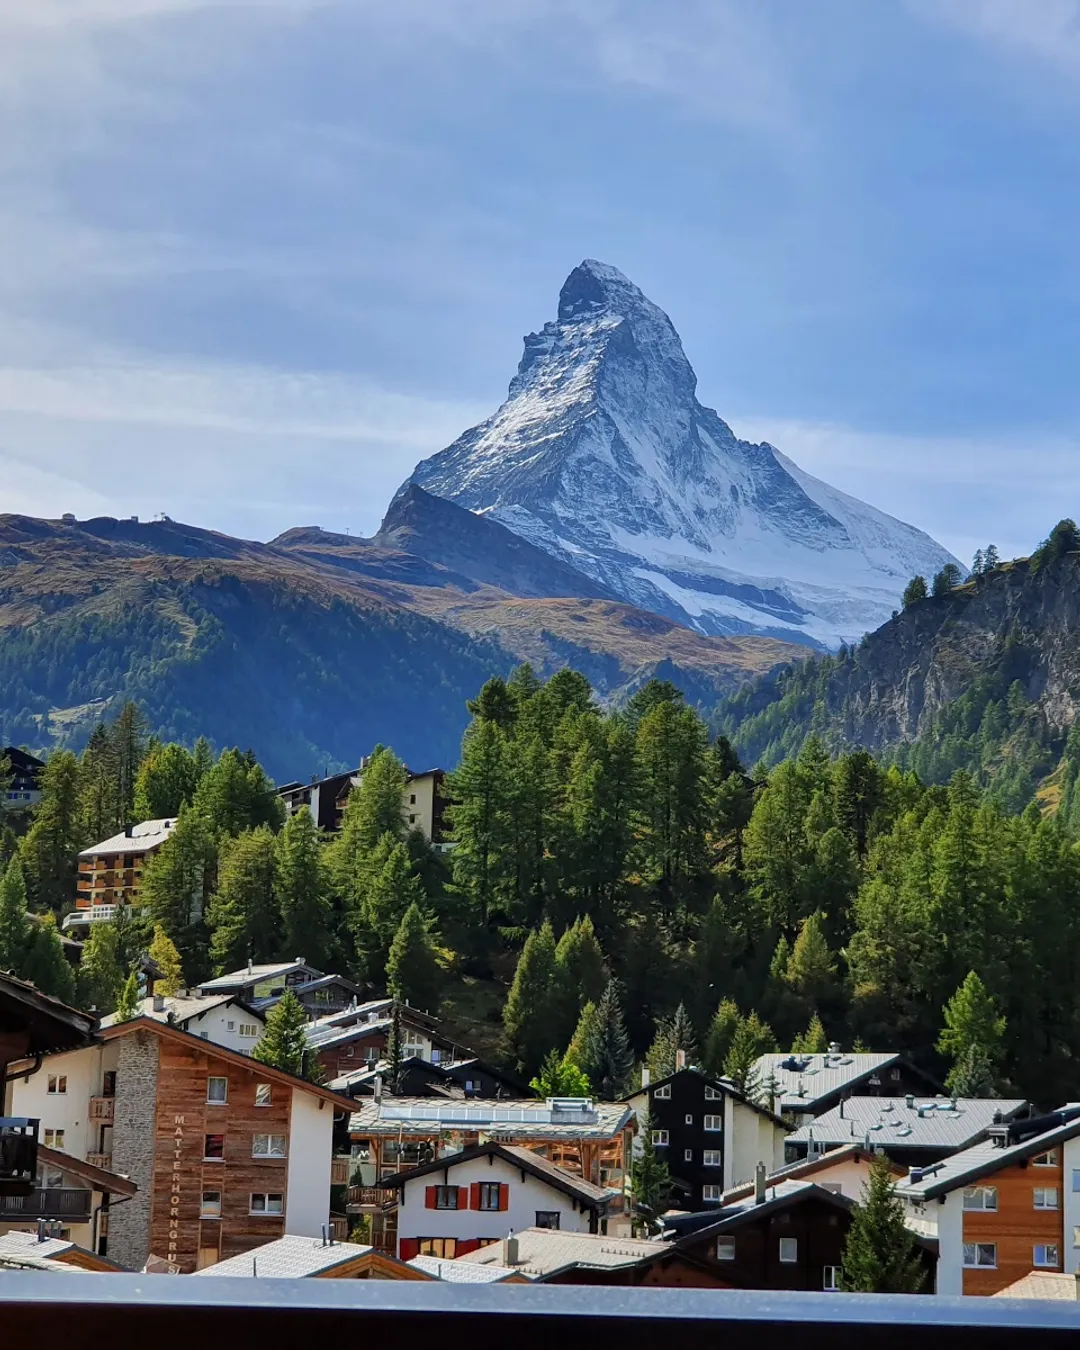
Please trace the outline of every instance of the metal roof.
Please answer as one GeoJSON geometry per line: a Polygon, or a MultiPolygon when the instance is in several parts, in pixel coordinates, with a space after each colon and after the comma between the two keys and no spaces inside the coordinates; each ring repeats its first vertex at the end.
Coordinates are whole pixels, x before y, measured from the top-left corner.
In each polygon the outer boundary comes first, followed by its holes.
{"type": "MultiPolygon", "coordinates": [[[[143,998],[138,1004],[138,1014],[166,1023],[171,1019],[173,1024],[182,1026],[190,1020],[214,1009],[237,1001],[237,995],[229,993],[216,994],[195,994],[164,997],[164,1007],[159,1010],[154,1007],[154,997],[143,998]]],[[[100,1027],[104,1028],[112,1026],[116,1021],[116,1014],[111,1014],[101,1019],[100,1027]]],[[[262,1015],[249,1007],[240,1005],[260,1021],[264,1021],[262,1015]]]]}
{"type": "Polygon", "coordinates": [[[920,1097],[853,1097],[789,1135],[789,1143],[829,1147],[850,1144],[876,1147],[963,1149],[983,1135],[999,1111],[1007,1121],[1026,1107],[1026,1100],[959,1099],[920,1097]]]}
{"type": "Polygon", "coordinates": [[[408,1264],[440,1280],[456,1283],[481,1284],[497,1283],[513,1276],[530,1278],[524,1270],[497,1264],[483,1265],[460,1260],[421,1255],[410,1260],[408,1264]]]}
{"type": "Polygon", "coordinates": [[[193,1273],[199,1276],[278,1278],[305,1278],[317,1276],[372,1252],[373,1247],[343,1242],[324,1243],[321,1239],[295,1235],[286,1235],[247,1252],[221,1261],[193,1273]]]}
{"type": "Polygon", "coordinates": [[[455,1167],[493,1156],[530,1173],[537,1179],[593,1208],[604,1206],[620,1193],[618,1188],[600,1186],[586,1180],[527,1148],[493,1141],[457,1153],[453,1153],[404,1171],[379,1183],[386,1187],[403,1186],[414,1179],[449,1170],[455,1167]]]}
{"type": "MultiPolygon", "coordinates": [[[[518,1245],[518,1262],[510,1269],[534,1278],[542,1277],[573,1266],[609,1270],[634,1265],[654,1257],[673,1253],[674,1247],[669,1242],[637,1239],[623,1239],[599,1235],[535,1228],[528,1228],[516,1234],[518,1245]]],[[[506,1244],[500,1241],[457,1258],[458,1262],[485,1266],[505,1266],[506,1244]]]]}
{"type": "Polygon", "coordinates": [[[89,859],[103,855],[133,853],[144,853],[149,850],[157,848],[169,838],[176,826],[176,818],[161,819],[144,821],[131,827],[131,833],[122,832],[81,851],[78,855],[80,859],[89,859]]]}
{"type": "Polygon", "coordinates": [[[434,1135],[453,1132],[483,1132],[487,1134],[503,1134],[513,1138],[612,1138],[627,1126],[635,1112],[625,1103],[591,1102],[589,1110],[575,1111],[557,1109],[538,1099],[515,1100],[470,1098],[453,1102],[431,1097],[390,1097],[366,1102],[350,1119],[350,1132],[368,1135],[434,1135]]]}
{"type": "Polygon", "coordinates": [[[777,1110],[812,1112],[817,1102],[830,1095],[852,1087],[875,1072],[893,1065],[900,1059],[899,1053],[853,1053],[837,1052],[821,1054],[770,1053],[758,1057],[754,1068],[759,1084],[764,1084],[771,1078],[777,1085],[775,1100],[777,1110]]]}
{"type": "Polygon", "coordinates": [[[283,976],[298,970],[310,970],[314,976],[322,975],[302,960],[295,960],[290,962],[248,966],[204,982],[199,986],[202,992],[221,992],[283,976]]]}

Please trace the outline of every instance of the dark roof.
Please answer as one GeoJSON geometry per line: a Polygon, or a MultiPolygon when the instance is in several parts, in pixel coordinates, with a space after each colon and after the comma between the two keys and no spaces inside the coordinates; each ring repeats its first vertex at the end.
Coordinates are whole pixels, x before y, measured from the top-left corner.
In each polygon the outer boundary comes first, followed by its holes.
{"type": "Polygon", "coordinates": [[[706,1073],[696,1066],[687,1066],[636,1090],[619,1100],[631,1102],[637,1097],[654,1092],[659,1087],[670,1083],[680,1076],[691,1075],[701,1080],[703,1084],[714,1087],[727,1096],[767,1117],[786,1130],[792,1130],[792,1124],[767,1108],[752,1101],[739,1091],[731,1080],[721,1077],[715,1077],[706,1073]]]}
{"type": "Polygon", "coordinates": [[[413,1168],[381,1181],[380,1185],[386,1188],[396,1188],[423,1176],[446,1172],[459,1165],[487,1157],[497,1157],[589,1207],[596,1209],[604,1207],[615,1194],[612,1190],[597,1186],[562,1169],[558,1165],[526,1148],[492,1142],[488,1142],[413,1168]]]}
{"type": "Polygon", "coordinates": [[[89,1042],[96,1020],[93,1015],[70,1007],[38,990],[35,986],[12,975],[0,972],[0,1031],[25,1032],[29,1035],[27,1054],[34,1055],[76,1048],[89,1042]]]}
{"type": "Polygon", "coordinates": [[[695,1246],[703,1240],[734,1230],[752,1221],[813,1200],[818,1200],[849,1214],[855,1203],[843,1194],[822,1188],[811,1181],[788,1180],[766,1190],[766,1198],[761,1204],[755,1203],[754,1196],[724,1205],[716,1211],[712,1223],[699,1227],[676,1240],[677,1247],[695,1246]]]}
{"type": "MultiPolygon", "coordinates": [[[[832,1167],[841,1162],[850,1159],[857,1162],[863,1160],[870,1161],[874,1155],[872,1150],[868,1150],[860,1144],[847,1144],[836,1148],[804,1158],[775,1170],[766,1177],[767,1187],[782,1181],[802,1178],[832,1167]]],[[[723,1194],[724,1201],[734,1201],[754,1194],[756,1182],[752,1180],[729,1188],[723,1194]]],[[[896,1164],[891,1164],[895,1175],[906,1175],[906,1169],[896,1164]]]]}
{"type": "Polygon", "coordinates": [[[127,1177],[99,1167],[61,1151],[39,1144],[37,1151],[39,1160],[50,1164],[64,1171],[87,1181],[93,1189],[112,1194],[126,1196],[134,1195],[138,1189],[137,1185],[127,1177]]]}
{"type": "Polygon", "coordinates": [[[18,747],[8,746],[0,749],[0,760],[6,758],[14,771],[37,774],[40,770],[45,768],[45,761],[18,747]]]}

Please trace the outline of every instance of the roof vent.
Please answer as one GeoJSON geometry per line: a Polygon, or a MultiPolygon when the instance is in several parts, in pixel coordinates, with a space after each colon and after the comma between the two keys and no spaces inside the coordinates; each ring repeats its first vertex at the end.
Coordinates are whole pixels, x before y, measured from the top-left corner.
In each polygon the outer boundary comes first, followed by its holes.
{"type": "Polygon", "coordinates": [[[909,1184],[917,1185],[923,1181],[924,1174],[922,1169],[917,1167],[909,1167],[908,1180],[909,1184]]]}
{"type": "Polygon", "coordinates": [[[905,1103],[908,1110],[914,1109],[915,1103],[914,1095],[909,1093],[905,1098],[905,1103]]]}
{"type": "Polygon", "coordinates": [[[504,1241],[504,1264],[509,1267],[513,1267],[519,1265],[519,1242],[512,1229],[504,1241]]]}

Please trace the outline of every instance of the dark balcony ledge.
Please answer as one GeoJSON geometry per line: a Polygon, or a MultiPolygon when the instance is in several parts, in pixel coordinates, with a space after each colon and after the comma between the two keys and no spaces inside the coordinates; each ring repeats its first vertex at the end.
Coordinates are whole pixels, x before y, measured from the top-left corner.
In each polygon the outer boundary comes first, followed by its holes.
{"type": "Polygon", "coordinates": [[[1075,1346],[1080,1327],[1080,1303],[1037,1303],[985,1298],[950,1299],[927,1296],[878,1296],[594,1287],[473,1287],[440,1283],[204,1278],[128,1275],[49,1275],[11,1272],[0,1279],[0,1322],[6,1343],[23,1345],[34,1338],[102,1339],[102,1343],[152,1343],[161,1350],[194,1344],[229,1345],[231,1350],[308,1343],[331,1335],[436,1339],[447,1344],[492,1343],[494,1337],[509,1338],[517,1350],[547,1350],[567,1337],[600,1350],[634,1350],[677,1338],[681,1350],[755,1350],[797,1343],[801,1350],[865,1350],[872,1340],[875,1350],[967,1350],[967,1346],[1001,1347],[1075,1346]]]}

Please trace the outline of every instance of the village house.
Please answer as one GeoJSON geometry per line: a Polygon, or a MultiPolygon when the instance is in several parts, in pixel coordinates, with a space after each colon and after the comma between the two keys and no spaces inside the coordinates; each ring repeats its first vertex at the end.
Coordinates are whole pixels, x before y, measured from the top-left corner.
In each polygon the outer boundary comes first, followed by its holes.
{"type": "Polygon", "coordinates": [[[9,746],[0,750],[0,766],[6,759],[8,767],[8,782],[3,794],[3,807],[10,811],[27,810],[41,800],[40,776],[45,767],[45,762],[33,755],[16,747],[9,746]]]}
{"type": "Polygon", "coordinates": [[[1056,1112],[1035,1118],[1016,1119],[991,1126],[988,1139],[929,1166],[912,1168],[896,1190],[907,1206],[909,1227],[938,1243],[937,1294],[994,1295],[1035,1270],[1076,1274],[1080,1265],[1080,1104],[1071,1104],[1056,1112]]]}
{"type": "Polygon", "coordinates": [[[347,1279],[373,1279],[415,1281],[431,1280],[434,1276],[403,1263],[371,1246],[335,1241],[331,1233],[327,1231],[318,1238],[288,1234],[242,1254],[230,1257],[194,1272],[198,1276],[220,1277],[347,1279]]]}
{"type": "MultiPolygon", "coordinates": [[[[265,1029],[265,1016],[231,994],[207,995],[182,990],[175,997],[155,994],[138,1001],[138,1015],[170,1024],[201,1038],[243,1054],[250,1054],[265,1029]]],[[[106,1029],[116,1024],[115,1013],[101,1019],[100,1028],[106,1029]]]]}
{"type": "Polygon", "coordinates": [[[519,1272],[534,1283],[682,1288],[723,1288],[725,1283],[708,1264],[668,1242],[565,1231],[535,1227],[520,1231],[497,1243],[477,1249],[458,1258],[453,1264],[519,1272]]]}
{"type": "MultiPolygon", "coordinates": [[[[862,1201],[869,1180],[871,1163],[875,1155],[873,1149],[867,1149],[860,1145],[849,1144],[790,1163],[766,1175],[766,1188],[772,1188],[786,1180],[811,1180],[820,1187],[846,1196],[853,1201],[862,1201]]],[[[731,1188],[724,1193],[722,1204],[746,1199],[755,1194],[756,1179],[731,1188]]],[[[714,1214],[671,1217],[670,1225],[685,1224],[691,1219],[715,1222],[714,1214]]],[[[894,1163],[892,1169],[895,1178],[906,1176],[906,1168],[894,1163]]]]}
{"type": "Polygon", "coordinates": [[[726,1188],[754,1177],[756,1165],[763,1160],[770,1170],[783,1164],[785,1141],[789,1128],[777,1115],[743,1097],[729,1080],[709,1076],[699,1069],[684,1067],[656,1082],[650,1082],[648,1069],[642,1071],[643,1084],[639,1091],[626,1099],[640,1118],[647,1116],[654,1146],[676,1184],[672,1203],[691,1210],[719,1204],[726,1188]]]}
{"type": "Polygon", "coordinates": [[[831,1110],[844,1098],[855,1096],[900,1097],[911,1093],[927,1095],[944,1092],[942,1085],[895,1052],[874,1053],[844,1052],[835,1041],[825,1053],[770,1053],[759,1056],[752,1071],[762,1094],[770,1099],[772,1108],[798,1127],[831,1110]]]}
{"type": "Polygon", "coordinates": [[[122,1203],[136,1193],[137,1187],[130,1179],[39,1143],[37,1149],[37,1175],[34,1189],[28,1194],[0,1195],[0,1235],[9,1233],[38,1234],[44,1223],[51,1235],[94,1253],[105,1251],[109,1205],[122,1203]]]}
{"type": "MultiPolygon", "coordinates": [[[[308,1029],[308,1043],[329,1079],[335,1080],[362,1067],[373,1068],[384,1060],[393,1019],[391,1000],[378,1000],[314,1021],[308,1029]]],[[[398,1012],[404,1059],[416,1059],[436,1064],[457,1059],[460,1050],[452,1040],[439,1034],[436,1029],[438,1018],[400,1004],[398,1012]]]]}
{"type": "Polygon", "coordinates": [[[433,1279],[451,1283],[472,1284],[526,1284],[532,1282],[532,1278],[523,1271],[496,1264],[477,1264],[461,1260],[422,1255],[417,1255],[408,1262],[408,1266],[419,1270],[433,1279]]]}
{"type": "Polygon", "coordinates": [[[107,1235],[97,1248],[125,1266],[139,1270],[152,1255],[179,1271],[191,1271],[289,1233],[318,1238],[329,1221],[334,1115],[353,1106],[327,1089],[256,1062],[244,1055],[149,1016],[104,1028],[90,1046],[46,1056],[38,1073],[31,1062],[11,1086],[16,1111],[40,1118],[46,1145],[130,1178],[138,1193],[115,1206],[106,1199],[107,1235]]]}
{"type": "Polygon", "coordinates": [[[621,1195],[569,1173],[530,1149],[488,1142],[398,1174],[384,1184],[397,1195],[396,1231],[399,1258],[406,1261],[417,1255],[452,1258],[493,1242],[523,1228],[538,1227],[571,1232],[597,1233],[604,1227],[609,1204],[621,1195]]]}
{"type": "Polygon", "coordinates": [[[0,1235],[0,1269],[33,1269],[51,1271],[55,1273],[69,1273],[73,1270],[98,1273],[122,1273],[125,1268],[67,1238],[50,1236],[43,1228],[32,1231],[13,1231],[0,1235]]]}
{"type": "MultiPolygon", "coordinates": [[[[368,761],[363,760],[359,769],[320,778],[314,777],[308,783],[294,782],[283,785],[277,792],[290,816],[305,805],[310,811],[319,829],[327,834],[339,831],[349,795],[362,780],[368,761]]],[[[440,848],[446,845],[445,801],[444,790],[445,771],[435,768],[419,772],[406,771],[406,781],[402,797],[402,821],[406,829],[419,831],[428,842],[440,848]]]]}
{"type": "Polygon", "coordinates": [[[885,1153],[903,1167],[925,1165],[965,1149],[984,1137],[993,1123],[1013,1119],[1028,1108],[1025,1100],[918,1097],[910,1094],[905,1097],[851,1097],[843,1099],[838,1106],[795,1131],[787,1138],[787,1156],[792,1160],[854,1142],[885,1153]]]}
{"type": "Polygon", "coordinates": [[[176,824],[175,818],[146,821],[129,827],[124,831],[82,851],[78,856],[76,909],[62,920],[64,930],[84,928],[94,921],[111,921],[119,905],[139,905],[146,861],[157,852],[172,833],[176,824]]]}
{"type": "Polygon", "coordinates": [[[248,963],[246,967],[203,982],[198,989],[202,995],[231,994],[264,1015],[289,991],[298,999],[310,1018],[315,1019],[354,1007],[364,993],[360,986],[340,975],[324,973],[306,963],[302,956],[291,961],[263,964],[248,963]]]}

